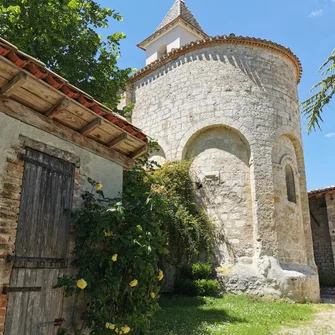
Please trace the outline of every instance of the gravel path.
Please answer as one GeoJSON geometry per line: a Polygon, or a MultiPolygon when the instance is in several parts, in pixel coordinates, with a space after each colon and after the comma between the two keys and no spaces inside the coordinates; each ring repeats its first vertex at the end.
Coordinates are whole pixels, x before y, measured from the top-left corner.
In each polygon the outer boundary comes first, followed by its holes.
{"type": "Polygon", "coordinates": [[[320,305],[316,306],[315,307],[317,311],[315,319],[307,323],[303,326],[298,328],[283,328],[279,334],[280,335],[335,335],[335,296],[326,296],[322,298],[323,302],[331,305],[324,306],[320,305]]]}

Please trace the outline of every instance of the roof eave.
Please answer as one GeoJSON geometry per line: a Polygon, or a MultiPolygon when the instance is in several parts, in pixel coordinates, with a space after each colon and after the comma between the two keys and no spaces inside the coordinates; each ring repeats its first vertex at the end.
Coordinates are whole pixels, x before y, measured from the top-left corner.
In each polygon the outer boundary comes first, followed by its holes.
{"type": "Polygon", "coordinates": [[[147,46],[153,42],[153,40],[166,31],[169,30],[175,26],[180,22],[191,28],[191,30],[193,30],[199,35],[203,38],[205,38],[209,37],[206,33],[201,30],[200,30],[187,21],[180,15],[175,19],[172,21],[167,25],[163,27],[138,44],[136,45],[142,50],[146,51],[147,46]]]}

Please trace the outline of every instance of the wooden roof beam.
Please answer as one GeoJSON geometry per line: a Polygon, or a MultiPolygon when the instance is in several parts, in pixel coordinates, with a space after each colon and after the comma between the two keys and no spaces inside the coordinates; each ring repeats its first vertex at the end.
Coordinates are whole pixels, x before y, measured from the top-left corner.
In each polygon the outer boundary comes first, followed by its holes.
{"type": "Polygon", "coordinates": [[[21,72],[19,72],[15,77],[4,86],[1,90],[1,94],[2,94],[9,97],[17,90],[22,86],[27,79],[27,75],[25,73],[21,72]]]}
{"type": "Polygon", "coordinates": [[[122,133],[122,134],[110,141],[107,145],[109,148],[112,148],[126,140],[127,140],[128,137],[126,133],[122,133]]]}
{"type": "Polygon", "coordinates": [[[100,118],[96,118],[91,122],[89,123],[85,126],[79,131],[82,135],[86,135],[88,134],[97,128],[102,124],[102,120],[100,118]]]}
{"type": "Polygon", "coordinates": [[[133,160],[129,157],[91,139],[63,125],[55,120],[49,118],[44,115],[29,108],[7,97],[0,95],[0,113],[3,113],[20,121],[71,143],[75,144],[75,145],[93,153],[99,156],[114,162],[128,169],[134,164],[133,160]]]}
{"type": "Polygon", "coordinates": [[[143,154],[147,151],[147,145],[145,145],[141,147],[132,153],[130,156],[132,159],[135,159],[143,154]]]}
{"type": "Polygon", "coordinates": [[[69,100],[66,98],[63,99],[44,113],[44,115],[50,118],[53,118],[63,110],[67,108],[69,105],[69,100]]]}

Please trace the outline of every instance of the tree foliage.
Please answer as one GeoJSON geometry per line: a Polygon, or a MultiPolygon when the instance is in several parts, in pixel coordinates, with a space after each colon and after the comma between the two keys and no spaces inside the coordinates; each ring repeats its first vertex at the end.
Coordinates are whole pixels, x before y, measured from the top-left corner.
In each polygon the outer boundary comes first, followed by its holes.
{"type": "Polygon", "coordinates": [[[312,87],[311,91],[320,90],[301,104],[302,109],[302,113],[307,117],[308,121],[308,125],[307,127],[309,132],[317,128],[321,129],[320,122],[323,122],[322,115],[321,115],[323,111],[325,106],[328,105],[334,95],[335,91],[335,49],[323,65],[320,67],[319,72],[325,78],[314,86],[312,87]]]}
{"type": "Polygon", "coordinates": [[[96,1],[90,0],[2,0],[0,6],[0,35],[23,51],[42,61],[51,69],[91,95],[96,99],[112,108],[118,104],[120,90],[124,90],[131,69],[120,70],[117,66],[117,60],[120,54],[119,45],[121,39],[125,38],[125,34],[117,32],[111,35],[104,41],[96,30],[108,27],[109,17],[119,21],[124,20],[115,10],[101,7],[96,1]]]}

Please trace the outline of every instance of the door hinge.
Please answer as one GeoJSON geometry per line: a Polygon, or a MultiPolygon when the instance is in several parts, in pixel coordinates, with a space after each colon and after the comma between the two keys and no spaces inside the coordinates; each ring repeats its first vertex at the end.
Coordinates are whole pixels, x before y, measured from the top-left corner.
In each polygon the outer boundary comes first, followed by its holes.
{"type": "Polygon", "coordinates": [[[2,294],[5,294],[19,292],[38,292],[42,290],[42,288],[40,287],[3,287],[2,294]]]}
{"type": "Polygon", "coordinates": [[[8,263],[17,261],[19,262],[23,262],[42,263],[66,263],[66,259],[62,258],[54,258],[36,257],[32,257],[18,256],[7,254],[6,258],[6,262],[8,263]]]}

